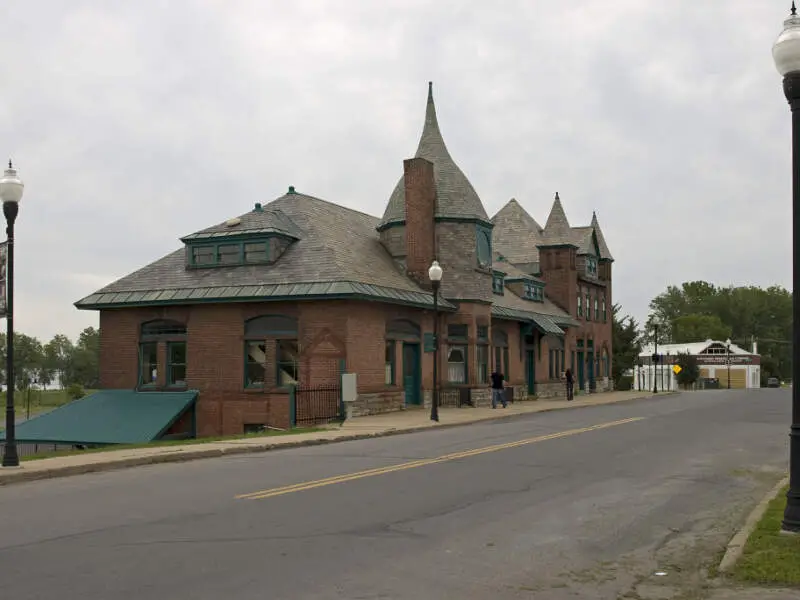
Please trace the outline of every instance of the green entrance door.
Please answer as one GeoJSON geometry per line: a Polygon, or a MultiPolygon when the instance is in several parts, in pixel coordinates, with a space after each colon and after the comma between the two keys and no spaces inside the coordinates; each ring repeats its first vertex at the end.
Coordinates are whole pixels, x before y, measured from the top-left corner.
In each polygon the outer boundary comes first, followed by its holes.
{"type": "Polygon", "coordinates": [[[528,349],[526,352],[526,363],[525,361],[526,368],[525,370],[528,394],[532,396],[535,392],[535,355],[534,350],[528,349]]]}
{"type": "Polygon", "coordinates": [[[577,353],[577,375],[579,387],[580,391],[585,389],[584,376],[584,352],[580,349],[577,353]]]}
{"type": "Polygon", "coordinates": [[[408,405],[418,405],[422,404],[420,346],[418,343],[403,343],[403,382],[405,394],[405,403],[408,405]]]}
{"type": "Polygon", "coordinates": [[[595,366],[594,353],[590,351],[587,355],[587,363],[588,371],[589,389],[594,390],[596,386],[595,383],[595,366]]]}

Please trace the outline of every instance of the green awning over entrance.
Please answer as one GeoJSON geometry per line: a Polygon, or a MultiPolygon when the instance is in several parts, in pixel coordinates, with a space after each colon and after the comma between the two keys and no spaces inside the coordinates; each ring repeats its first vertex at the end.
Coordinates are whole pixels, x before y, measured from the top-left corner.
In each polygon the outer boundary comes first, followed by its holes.
{"type": "Polygon", "coordinates": [[[549,317],[541,314],[532,314],[531,319],[534,325],[541,333],[560,336],[564,336],[565,332],[549,317]]]}
{"type": "MultiPolygon", "coordinates": [[[[102,390],[22,423],[16,425],[16,437],[19,442],[75,444],[131,444],[146,443],[160,438],[188,410],[193,408],[199,393],[195,390],[178,392],[138,392],[130,390],[102,390]]],[[[6,439],[3,431],[0,439],[6,439]]]]}

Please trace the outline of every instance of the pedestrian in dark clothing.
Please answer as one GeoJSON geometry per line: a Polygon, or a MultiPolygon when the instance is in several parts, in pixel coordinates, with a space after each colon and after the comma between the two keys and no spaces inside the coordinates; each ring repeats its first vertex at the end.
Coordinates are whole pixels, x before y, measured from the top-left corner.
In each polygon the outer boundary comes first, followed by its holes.
{"type": "Polygon", "coordinates": [[[574,384],[573,377],[571,370],[567,369],[565,373],[566,384],[567,396],[567,400],[569,401],[573,400],[573,389],[574,384]]]}
{"type": "Polygon", "coordinates": [[[496,370],[491,374],[492,404],[492,408],[495,410],[499,401],[505,409],[507,405],[504,393],[504,375],[496,370]]]}

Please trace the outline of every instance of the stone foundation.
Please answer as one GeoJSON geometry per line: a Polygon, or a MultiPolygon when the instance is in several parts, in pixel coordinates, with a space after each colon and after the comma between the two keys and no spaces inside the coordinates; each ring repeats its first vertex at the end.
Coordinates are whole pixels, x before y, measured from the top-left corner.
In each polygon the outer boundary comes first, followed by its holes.
{"type": "MultiPolygon", "coordinates": [[[[535,387],[536,395],[538,399],[548,399],[561,398],[566,399],[566,383],[558,381],[558,382],[537,383],[535,387]]],[[[578,390],[576,384],[574,392],[577,394],[578,390]]]]}
{"type": "Polygon", "coordinates": [[[399,411],[405,409],[404,391],[400,390],[398,391],[389,391],[365,394],[359,394],[355,402],[352,403],[352,417],[358,417],[399,411]]]}

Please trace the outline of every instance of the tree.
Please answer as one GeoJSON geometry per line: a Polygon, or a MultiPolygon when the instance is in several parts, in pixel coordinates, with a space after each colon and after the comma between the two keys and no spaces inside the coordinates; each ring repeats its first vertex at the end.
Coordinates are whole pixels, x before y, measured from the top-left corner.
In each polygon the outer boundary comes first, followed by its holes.
{"type": "Polygon", "coordinates": [[[680,371],[676,376],[678,384],[685,388],[690,386],[697,382],[700,374],[697,358],[693,355],[686,353],[678,353],[675,363],[681,367],[680,371]]]}
{"type": "Polygon", "coordinates": [[[99,352],[100,348],[99,339],[99,331],[92,327],[88,327],[81,332],[77,343],[72,353],[71,366],[71,377],[69,383],[77,383],[86,388],[97,388],[99,385],[99,352]]]}
{"type": "Polygon", "coordinates": [[[73,377],[72,368],[72,360],[75,348],[72,342],[64,334],[57,334],[46,344],[44,349],[45,355],[44,365],[49,373],[51,382],[58,375],[59,386],[63,389],[71,382],[73,377]]]}
{"type": "Polygon", "coordinates": [[[618,389],[622,388],[621,381],[624,373],[633,367],[641,351],[640,335],[636,321],[630,316],[620,316],[621,306],[615,303],[612,307],[612,344],[613,352],[612,377],[618,389]]]}
{"type": "Polygon", "coordinates": [[[679,342],[694,342],[712,339],[723,341],[729,337],[733,343],[748,349],[753,340],[758,341],[762,362],[766,366],[763,370],[783,379],[791,378],[791,361],[792,293],[779,286],[772,286],[765,289],[747,286],[721,288],[704,281],[684,282],[681,286],[668,286],[666,290],[651,301],[650,306],[651,311],[646,324],[644,337],[648,342],[652,341],[654,325],[659,324],[659,339],[660,343],[679,342]]]}
{"type": "MultiPolygon", "coordinates": [[[[44,352],[42,344],[37,339],[15,331],[14,336],[14,385],[17,390],[26,390],[34,381],[38,381],[44,362],[44,352]]],[[[4,385],[8,385],[6,369],[6,335],[0,333],[0,379],[4,385]]]]}
{"type": "Polygon", "coordinates": [[[676,318],[672,321],[671,333],[671,341],[674,343],[687,343],[710,339],[717,340],[725,340],[729,338],[732,332],[730,326],[724,324],[718,316],[713,315],[691,314],[690,315],[680,316],[676,318]]]}

